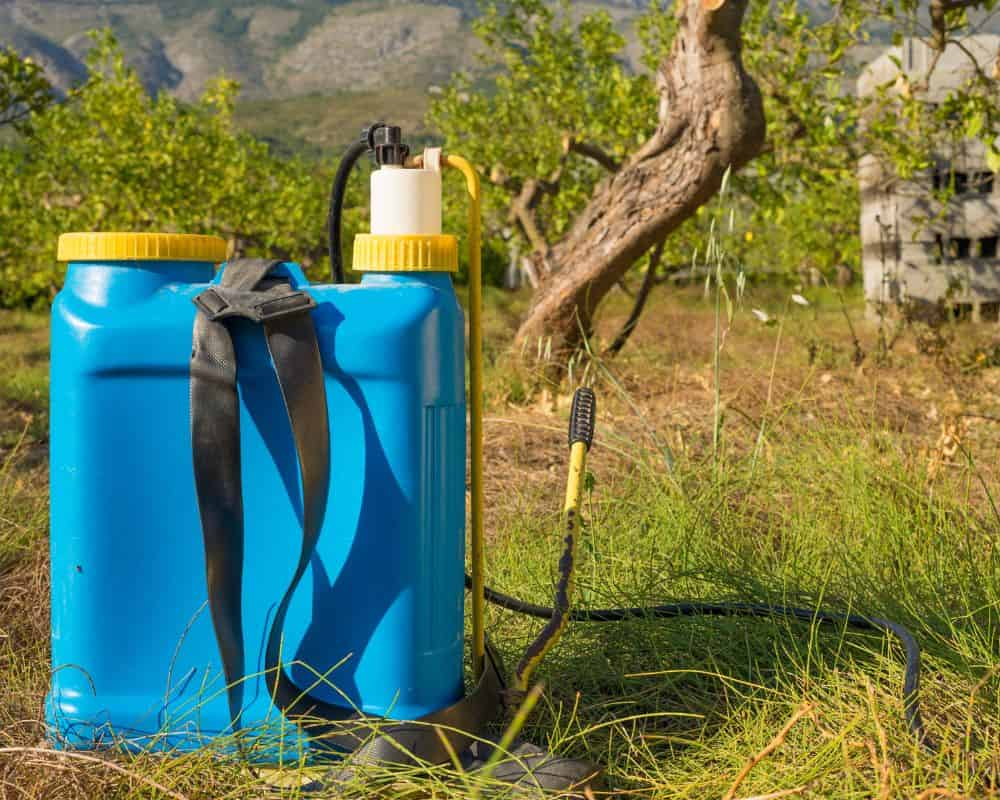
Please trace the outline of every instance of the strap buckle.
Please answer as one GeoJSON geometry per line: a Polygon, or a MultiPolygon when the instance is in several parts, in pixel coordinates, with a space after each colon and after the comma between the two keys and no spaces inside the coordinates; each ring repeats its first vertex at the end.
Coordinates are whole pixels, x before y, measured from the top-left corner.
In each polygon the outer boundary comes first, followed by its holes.
{"type": "Polygon", "coordinates": [[[317,306],[315,299],[304,291],[292,291],[276,296],[264,295],[262,300],[259,292],[231,292],[214,287],[210,287],[193,298],[193,302],[209,320],[216,321],[233,317],[241,317],[257,323],[265,323],[283,317],[307,312],[317,306]]]}
{"type": "Polygon", "coordinates": [[[295,291],[287,294],[266,299],[255,306],[258,321],[263,323],[283,317],[307,312],[316,307],[317,303],[313,297],[304,291],[295,291]]]}

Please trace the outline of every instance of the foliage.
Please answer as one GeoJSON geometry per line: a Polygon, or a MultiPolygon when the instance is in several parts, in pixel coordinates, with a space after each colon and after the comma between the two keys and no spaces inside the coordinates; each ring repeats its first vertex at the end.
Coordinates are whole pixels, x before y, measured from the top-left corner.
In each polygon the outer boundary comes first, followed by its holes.
{"type": "Polygon", "coordinates": [[[53,99],[53,90],[41,67],[30,58],[23,58],[11,48],[0,48],[0,127],[10,125],[16,130],[25,131],[30,123],[31,115],[44,109],[53,99]]]}
{"type": "MultiPolygon", "coordinates": [[[[754,163],[734,177],[735,205],[751,235],[740,252],[752,270],[792,274],[813,266],[830,277],[838,265],[859,266],[857,166],[862,155],[874,156],[894,174],[906,177],[932,167],[934,149],[957,138],[978,138],[990,147],[1000,133],[1000,108],[993,78],[980,72],[941,102],[929,102],[925,86],[894,81],[863,100],[855,97],[854,84],[859,68],[851,50],[891,26],[896,36],[925,34],[915,0],[836,0],[825,13],[799,0],[752,0],[743,27],[745,65],[763,91],[768,127],[767,144],[754,163]]],[[[558,173],[559,178],[538,207],[551,241],[565,231],[605,173],[590,161],[565,157],[565,135],[596,144],[621,161],[647,137],[656,121],[657,94],[648,73],[633,74],[624,64],[624,41],[604,14],[570,14],[566,3],[557,10],[533,0],[490,2],[476,31],[498,68],[492,80],[476,86],[460,76],[432,108],[430,117],[453,146],[470,153],[485,170],[500,164],[516,190],[526,181],[558,173]]],[[[637,22],[643,68],[653,72],[669,50],[677,22],[667,3],[655,0],[637,22]]],[[[690,264],[694,253],[705,250],[705,214],[699,214],[680,227],[666,243],[664,264],[690,264]]],[[[948,12],[945,42],[973,31],[965,12],[948,12]]],[[[495,229],[509,211],[510,191],[492,191],[495,229]]],[[[989,10],[997,0],[976,0],[972,5],[989,10]]]]}
{"type": "Polygon", "coordinates": [[[469,76],[459,75],[432,104],[428,117],[453,149],[467,155],[488,174],[493,168],[511,179],[502,187],[488,185],[486,196],[496,229],[503,226],[510,193],[517,194],[527,179],[539,178],[558,185],[558,191],[545,191],[537,211],[549,236],[558,237],[585,203],[595,182],[604,174],[601,168],[588,160],[566,158],[564,139],[568,136],[597,145],[619,161],[649,135],[655,122],[656,103],[650,76],[631,72],[620,57],[626,42],[605,11],[579,14],[564,0],[556,7],[540,0],[514,0],[510,2],[488,2],[473,29],[485,47],[486,65],[501,65],[487,85],[475,84],[469,76]]]}
{"type": "MultiPolygon", "coordinates": [[[[963,85],[951,91],[941,100],[927,98],[927,81],[901,77],[895,87],[897,96],[902,99],[902,119],[906,124],[900,127],[908,136],[905,146],[929,156],[928,148],[944,138],[979,140],[987,148],[990,167],[993,171],[1000,171],[1000,152],[997,148],[997,140],[1000,135],[1000,105],[997,98],[996,82],[1000,77],[1000,62],[994,60],[992,64],[977,66],[963,85]]],[[[961,42],[962,36],[977,32],[982,25],[969,18],[972,11],[983,12],[987,21],[995,13],[999,0],[931,0],[927,10],[919,0],[869,0],[876,3],[881,19],[896,21],[892,43],[899,45],[904,35],[918,36],[933,47],[938,54],[948,45],[960,48],[972,63],[974,58],[961,42]]],[[[893,121],[889,116],[878,121],[884,127],[892,127],[893,121]]],[[[933,72],[938,56],[933,56],[928,72],[933,72]]],[[[927,167],[926,160],[916,168],[927,167]]]]}
{"type": "MultiPolygon", "coordinates": [[[[932,102],[927,93],[928,79],[895,78],[866,97],[856,97],[853,86],[858,68],[850,58],[853,46],[870,41],[875,28],[890,26],[897,45],[905,35],[926,38],[916,2],[884,0],[836,0],[827,19],[817,19],[797,0],[752,3],[744,29],[746,65],[763,90],[768,123],[768,143],[763,153],[736,179],[737,189],[750,201],[751,229],[783,234],[790,267],[815,266],[827,273],[842,262],[855,267],[859,258],[857,170],[861,157],[871,157],[887,174],[910,178],[933,167],[936,154],[958,139],[979,138],[990,147],[1000,132],[1000,108],[994,83],[977,70],[969,81],[932,102]]],[[[973,32],[966,18],[954,19],[947,39],[973,32]]],[[[948,198],[948,187],[942,187],[942,201],[948,198]]],[[[986,8],[993,1],[976,4],[986,8]]]]}
{"type": "Polygon", "coordinates": [[[0,229],[4,230],[1,305],[45,302],[58,286],[61,274],[53,256],[58,234],[74,230],[159,230],[217,234],[229,239],[236,250],[279,256],[293,254],[308,264],[324,252],[325,188],[314,169],[301,160],[272,157],[266,145],[234,131],[232,119],[237,84],[221,79],[212,84],[198,101],[189,106],[164,93],[149,97],[136,73],[125,64],[120,48],[109,33],[98,34],[88,56],[89,77],[62,102],[31,113],[31,127],[15,143],[0,150],[0,229]]]}

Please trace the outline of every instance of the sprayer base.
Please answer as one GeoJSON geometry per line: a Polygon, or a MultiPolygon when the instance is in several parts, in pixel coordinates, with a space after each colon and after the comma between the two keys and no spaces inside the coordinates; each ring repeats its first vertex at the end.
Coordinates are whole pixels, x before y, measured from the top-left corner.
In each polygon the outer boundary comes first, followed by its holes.
{"type": "MultiPolygon", "coordinates": [[[[522,787],[534,797],[539,789],[551,792],[559,792],[559,798],[586,798],[585,790],[599,791],[604,788],[603,773],[600,767],[587,761],[556,756],[536,745],[519,740],[510,747],[509,754],[494,765],[491,776],[493,780],[522,787]]],[[[498,745],[498,739],[488,739],[474,743],[458,757],[461,765],[467,773],[474,773],[484,768],[498,745]]],[[[356,768],[347,757],[343,763],[327,771],[322,780],[316,782],[311,788],[335,789],[340,784],[346,786],[357,779],[356,768]]],[[[518,797],[507,789],[503,789],[503,797],[518,797]]],[[[491,796],[487,789],[483,796],[491,796]]]]}

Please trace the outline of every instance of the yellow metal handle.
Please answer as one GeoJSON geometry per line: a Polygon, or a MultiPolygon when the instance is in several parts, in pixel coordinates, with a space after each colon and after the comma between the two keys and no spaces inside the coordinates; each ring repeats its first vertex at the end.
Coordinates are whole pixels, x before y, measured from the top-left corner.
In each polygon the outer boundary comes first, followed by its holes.
{"type": "MultiPolygon", "coordinates": [[[[469,365],[470,378],[469,401],[471,436],[471,511],[471,551],[472,653],[474,674],[477,679],[483,674],[485,653],[485,566],[483,520],[483,398],[482,375],[482,290],[481,249],[481,188],[478,174],[468,160],[460,156],[447,154],[442,160],[444,166],[457,170],[464,176],[468,198],[468,250],[469,264],[468,307],[470,334],[469,365]]],[[[423,160],[419,157],[413,160],[419,165],[423,160]]]]}
{"type": "MultiPolygon", "coordinates": [[[[481,188],[478,173],[468,160],[461,156],[447,154],[441,159],[442,165],[456,170],[464,176],[469,201],[467,223],[469,269],[468,308],[470,335],[469,360],[470,385],[469,396],[471,455],[471,487],[470,532],[471,548],[472,654],[474,674],[477,680],[484,672],[485,646],[485,566],[483,516],[483,412],[482,379],[482,280],[481,257],[481,188]]],[[[422,153],[410,159],[406,166],[424,167],[424,159],[422,153]]]]}

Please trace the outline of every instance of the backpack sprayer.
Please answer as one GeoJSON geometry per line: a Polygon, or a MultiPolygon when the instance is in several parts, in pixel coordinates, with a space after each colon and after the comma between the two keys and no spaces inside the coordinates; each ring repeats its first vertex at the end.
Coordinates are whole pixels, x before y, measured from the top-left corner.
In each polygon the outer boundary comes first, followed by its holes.
{"type": "MultiPolygon", "coordinates": [[[[392,764],[460,763],[471,770],[494,753],[487,726],[528,690],[533,671],[569,623],[702,615],[778,616],[893,633],[906,649],[904,708],[911,732],[926,742],[918,704],[919,650],[911,633],[896,623],[871,617],[747,603],[677,603],[644,608],[574,609],[570,597],[581,481],[594,432],[596,405],[592,389],[577,389],[570,416],[564,542],[553,608],[530,604],[486,587],[484,564],[480,190],[477,173],[464,158],[431,149],[412,159],[398,127],[378,123],[347,151],[334,179],[328,220],[332,284],[310,284],[296,263],[258,259],[225,260],[226,243],[213,237],[176,234],[84,233],[60,236],[59,259],[70,262],[65,285],[52,306],[51,455],[52,682],[45,709],[50,737],[61,748],[120,747],[168,751],[235,743],[251,762],[286,763],[334,755],[343,766],[370,761],[392,764]],[[441,169],[460,172],[468,195],[468,409],[465,403],[465,323],[449,275],[458,268],[458,239],[441,232],[441,169]],[[355,238],[353,269],[363,274],[359,285],[345,285],[341,253],[341,215],[349,172],[365,153],[372,153],[371,232],[355,238]],[[506,683],[502,666],[485,638],[485,602],[546,621],[506,683]],[[465,574],[465,472],[467,411],[471,446],[470,574],[465,574]],[[463,591],[471,592],[473,684],[465,692],[463,591]]],[[[504,780],[564,791],[592,783],[599,769],[522,743],[492,774],[504,780]]]]}

